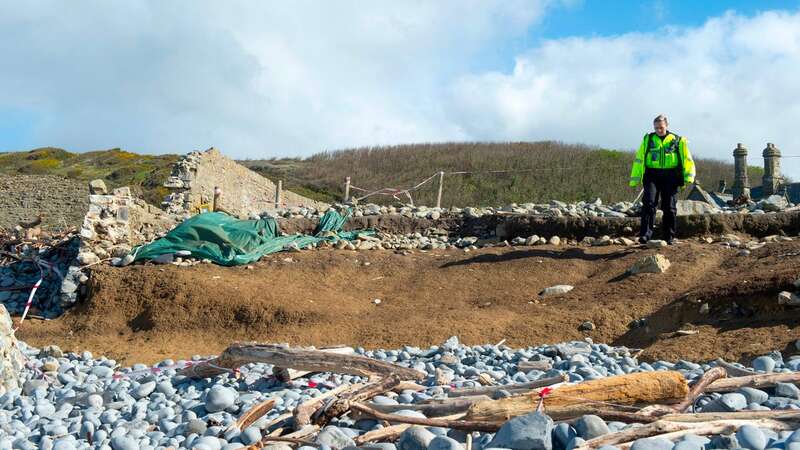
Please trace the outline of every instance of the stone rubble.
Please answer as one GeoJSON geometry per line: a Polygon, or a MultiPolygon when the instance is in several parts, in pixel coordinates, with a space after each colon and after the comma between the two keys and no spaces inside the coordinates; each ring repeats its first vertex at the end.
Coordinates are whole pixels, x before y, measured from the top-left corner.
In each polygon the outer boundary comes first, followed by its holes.
{"type": "MultiPolygon", "coordinates": [[[[637,217],[641,210],[641,202],[619,202],[607,206],[599,198],[591,202],[584,201],[569,203],[554,200],[548,203],[514,203],[503,206],[491,207],[461,207],[439,208],[424,206],[408,206],[380,205],[372,203],[339,203],[329,206],[338,209],[352,208],[355,217],[399,214],[408,218],[437,219],[447,217],[459,217],[467,219],[475,219],[488,215],[505,215],[514,214],[550,217],[637,217]]],[[[701,214],[763,214],[773,212],[800,210],[800,205],[794,205],[781,196],[774,195],[757,202],[753,202],[739,206],[727,206],[723,208],[703,202],[691,200],[678,200],[678,215],[701,214]]],[[[269,208],[264,213],[275,217],[319,219],[328,208],[318,209],[309,207],[293,206],[284,208],[269,208]]],[[[661,211],[657,210],[657,215],[661,216],[661,211]]]]}

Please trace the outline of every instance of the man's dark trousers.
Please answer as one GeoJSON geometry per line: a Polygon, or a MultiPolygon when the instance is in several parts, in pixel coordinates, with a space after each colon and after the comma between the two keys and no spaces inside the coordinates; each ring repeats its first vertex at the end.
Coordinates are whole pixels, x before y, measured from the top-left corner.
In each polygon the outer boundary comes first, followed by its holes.
{"type": "Polygon", "coordinates": [[[677,211],[677,195],[680,181],[676,169],[653,169],[647,168],[643,177],[643,194],[642,203],[640,236],[649,240],[652,236],[655,223],[657,202],[660,197],[660,208],[663,212],[662,223],[662,236],[664,240],[671,241],[675,234],[675,219],[677,211]]]}

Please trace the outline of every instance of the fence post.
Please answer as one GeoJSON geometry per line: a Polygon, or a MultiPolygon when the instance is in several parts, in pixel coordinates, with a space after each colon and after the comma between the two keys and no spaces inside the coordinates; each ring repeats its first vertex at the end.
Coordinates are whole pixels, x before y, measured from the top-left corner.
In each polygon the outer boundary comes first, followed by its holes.
{"type": "Polygon", "coordinates": [[[351,178],[352,177],[348,176],[345,179],[344,200],[345,203],[349,201],[350,199],[350,194],[351,178]]]}
{"type": "Polygon", "coordinates": [[[279,208],[281,203],[282,189],[282,180],[278,180],[276,187],[275,198],[275,208],[279,208]]]}
{"type": "Polygon", "coordinates": [[[441,208],[441,204],[443,189],[443,183],[444,171],[440,171],[439,174],[438,192],[437,197],[436,208],[441,208]]]}

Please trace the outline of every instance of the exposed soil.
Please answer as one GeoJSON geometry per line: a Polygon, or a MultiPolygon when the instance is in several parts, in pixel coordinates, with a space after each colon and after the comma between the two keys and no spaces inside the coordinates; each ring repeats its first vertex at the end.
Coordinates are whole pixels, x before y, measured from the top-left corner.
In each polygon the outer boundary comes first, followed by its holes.
{"type": "Polygon", "coordinates": [[[625,276],[625,271],[639,258],[655,250],[618,247],[532,247],[494,248],[465,253],[461,251],[414,252],[408,256],[387,251],[358,252],[326,250],[271,255],[249,269],[202,265],[189,268],[166,266],[101,267],[92,272],[93,297],[61,318],[50,322],[26,321],[18,336],[34,345],[59,344],[63,349],[92,351],[130,363],[217,353],[236,339],[311,345],[345,344],[389,348],[438,344],[453,334],[470,344],[506,341],[508,345],[523,346],[585,338],[644,349],[643,358],[707,360],[719,357],[741,361],[777,348],[795,354],[794,342],[800,337],[800,310],[777,305],[777,292],[790,289],[800,274],[800,242],[772,243],[746,257],[736,256],[737,251],[717,245],[686,241],[661,251],[673,264],[667,273],[625,276]],[[538,292],[554,284],[573,284],[576,289],[562,296],[539,299],[538,292]],[[590,332],[577,331],[579,324],[590,319],[598,328],[590,332]],[[700,330],[696,335],[676,336],[676,330],[700,330]],[[646,325],[630,329],[632,320],[646,318],[646,325]],[[710,314],[699,313],[702,303],[709,303],[710,314]]]}

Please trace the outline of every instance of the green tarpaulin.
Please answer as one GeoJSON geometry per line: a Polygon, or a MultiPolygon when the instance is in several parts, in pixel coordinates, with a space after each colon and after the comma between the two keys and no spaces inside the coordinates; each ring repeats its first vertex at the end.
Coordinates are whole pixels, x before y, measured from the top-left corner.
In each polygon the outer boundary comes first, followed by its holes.
{"type": "Polygon", "coordinates": [[[192,257],[199,259],[208,259],[220,265],[230,266],[246,264],[256,261],[264,255],[281,251],[291,244],[295,244],[300,248],[323,241],[353,240],[360,234],[375,234],[371,231],[343,232],[341,230],[347,217],[333,210],[329,210],[321,219],[314,236],[295,234],[281,237],[276,219],[268,218],[253,220],[240,220],[220,212],[208,212],[191,217],[173,229],[164,237],[134,249],[135,261],[152,259],[165,254],[173,254],[179,251],[190,251],[192,257]]]}

